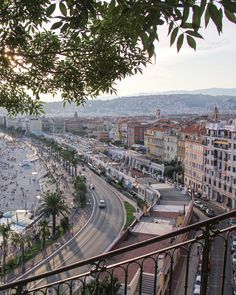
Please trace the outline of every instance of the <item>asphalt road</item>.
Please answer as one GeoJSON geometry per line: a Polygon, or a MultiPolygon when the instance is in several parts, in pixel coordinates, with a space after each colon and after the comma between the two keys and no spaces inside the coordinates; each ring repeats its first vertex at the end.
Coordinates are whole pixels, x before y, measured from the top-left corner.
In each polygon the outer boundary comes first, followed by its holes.
{"type": "MultiPolygon", "coordinates": [[[[50,257],[33,268],[22,276],[19,278],[25,278],[29,276],[40,274],[88,258],[103,253],[108,247],[118,236],[124,225],[124,211],[122,203],[114,189],[91,171],[87,172],[87,181],[91,179],[91,183],[94,183],[95,188],[92,192],[94,199],[94,208],[90,220],[80,233],[74,237],[69,244],[61,247],[50,257]],[[105,200],[106,208],[100,209],[98,205],[100,199],[105,200]]],[[[72,270],[74,271],[64,273],[55,277],[52,277],[46,280],[42,280],[36,285],[34,287],[58,280],[69,276],[73,276],[80,273],[82,270],[72,270]]]]}
{"type": "MultiPolygon", "coordinates": [[[[224,243],[224,239],[221,237],[217,237],[213,240],[212,244],[210,260],[211,260],[211,266],[209,274],[208,289],[208,295],[220,295],[221,287],[221,280],[223,260],[224,243]]],[[[228,249],[228,254],[226,268],[226,276],[224,290],[224,295],[232,295],[232,289],[231,278],[232,274],[231,259],[231,255],[228,249]]],[[[215,211],[217,215],[225,213],[223,209],[216,205],[212,202],[206,202],[204,203],[215,211]]],[[[195,212],[199,217],[201,221],[208,218],[199,210],[195,208],[195,212]]],[[[227,221],[222,221],[216,228],[224,228],[230,225],[227,221]]]]}

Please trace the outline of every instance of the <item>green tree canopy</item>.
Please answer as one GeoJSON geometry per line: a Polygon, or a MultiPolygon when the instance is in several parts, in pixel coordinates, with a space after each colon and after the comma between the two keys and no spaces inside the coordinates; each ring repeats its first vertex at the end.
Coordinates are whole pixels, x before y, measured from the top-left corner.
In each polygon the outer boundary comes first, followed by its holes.
{"type": "Polygon", "coordinates": [[[149,62],[155,51],[154,43],[158,38],[158,28],[163,25],[167,26],[171,44],[176,43],[178,51],[182,47],[184,40],[191,48],[196,49],[196,38],[203,38],[199,32],[202,27],[206,27],[211,20],[220,34],[222,30],[222,19],[226,18],[236,24],[236,4],[234,0],[222,0],[218,1],[210,0],[169,0],[165,1],[157,0],[113,0],[109,1],[89,0],[51,0],[0,0],[0,106],[4,107],[11,113],[18,112],[36,114],[42,112],[43,106],[41,99],[42,94],[53,94],[60,93],[64,102],[84,103],[88,97],[95,97],[103,92],[115,93],[115,81],[142,71],[141,67],[149,62]]]}
{"type": "Polygon", "coordinates": [[[56,229],[56,217],[60,215],[60,214],[64,216],[70,212],[69,207],[65,204],[63,199],[61,195],[57,193],[45,193],[47,194],[43,195],[41,204],[39,208],[39,212],[43,214],[47,217],[51,215],[52,217],[52,236],[55,237],[56,229]]]}

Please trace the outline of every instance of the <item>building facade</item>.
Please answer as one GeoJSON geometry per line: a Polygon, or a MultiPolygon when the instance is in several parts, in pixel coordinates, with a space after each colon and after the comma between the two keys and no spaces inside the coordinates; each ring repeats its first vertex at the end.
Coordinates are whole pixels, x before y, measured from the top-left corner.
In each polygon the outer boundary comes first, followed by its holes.
{"type": "Polygon", "coordinates": [[[195,192],[203,193],[202,192],[203,181],[204,171],[204,146],[201,139],[186,139],[185,142],[185,149],[184,170],[184,182],[185,186],[190,188],[195,192]]]}
{"type": "Polygon", "coordinates": [[[235,200],[236,196],[236,119],[229,124],[221,122],[219,123],[211,123],[207,125],[205,156],[204,161],[205,167],[203,185],[203,194],[213,200],[221,204],[222,207],[227,208],[235,208],[236,204],[235,200]]]}

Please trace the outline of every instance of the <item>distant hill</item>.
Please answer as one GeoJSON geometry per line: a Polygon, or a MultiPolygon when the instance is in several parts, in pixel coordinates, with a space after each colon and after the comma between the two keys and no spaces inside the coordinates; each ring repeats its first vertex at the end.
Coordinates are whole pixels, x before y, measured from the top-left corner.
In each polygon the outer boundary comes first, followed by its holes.
{"type": "MultiPolygon", "coordinates": [[[[76,111],[79,116],[116,116],[154,115],[157,108],[160,108],[162,114],[181,114],[179,113],[188,114],[192,113],[199,114],[206,114],[211,112],[216,104],[221,113],[229,112],[234,114],[236,111],[236,96],[230,96],[222,95],[214,96],[210,95],[194,94],[185,93],[185,94],[146,95],[115,98],[108,100],[90,100],[83,106],[78,107],[74,104],[67,104],[64,109],[61,102],[54,102],[46,103],[45,107],[46,115],[51,116],[73,116],[76,111]]],[[[200,89],[195,91],[201,91],[200,89]]]]}
{"type": "Polygon", "coordinates": [[[161,94],[199,94],[217,96],[236,96],[236,88],[208,88],[206,89],[201,89],[188,91],[186,90],[177,90],[164,92],[161,94]]]}

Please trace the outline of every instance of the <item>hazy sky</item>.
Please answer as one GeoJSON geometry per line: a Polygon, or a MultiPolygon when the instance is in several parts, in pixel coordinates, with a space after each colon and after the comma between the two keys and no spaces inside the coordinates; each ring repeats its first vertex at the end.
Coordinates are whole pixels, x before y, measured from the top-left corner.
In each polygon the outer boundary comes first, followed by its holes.
{"type": "MultiPolygon", "coordinates": [[[[117,82],[117,87],[118,91],[117,96],[135,95],[153,92],[175,90],[191,90],[209,88],[215,87],[220,88],[236,88],[236,25],[225,20],[223,27],[223,33],[219,36],[214,25],[209,24],[207,30],[202,30],[202,34],[205,40],[197,39],[197,50],[195,51],[187,46],[186,42],[179,53],[177,53],[176,44],[169,46],[170,40],[166,35],[167,29],[162,27],[159,33],[160,41],[156,45],[156,62],[143,69],[143,74],[136,75],[117,82]]],[[[60,100],[59,96],[53,97],[45,94],[44,101],[60,100]]],[[[106,99],[112,96],[105,94],[100,96],[106,99]]]]}
{"type": "Polygon", "coordinates": [[[236,25],[226,21],[223,28],[223,33],[219,36],[214,26],[212,26],[201,32],[204,37],[204,40],[199,39],[197,42],[197,52],[190,48],[186,43],[178,54],[175,43],[170,49],[169,41],[166,37],[166,32],[162,31],[160,41],[156,47],[156,64],[150,65],[144,69],[143,73],[126,79],[117,83],[118,92],[118,96],[146,93],[147,92],[175,90],[190,90],[215,87],[226,88],[236,88],[236,25]]]}

